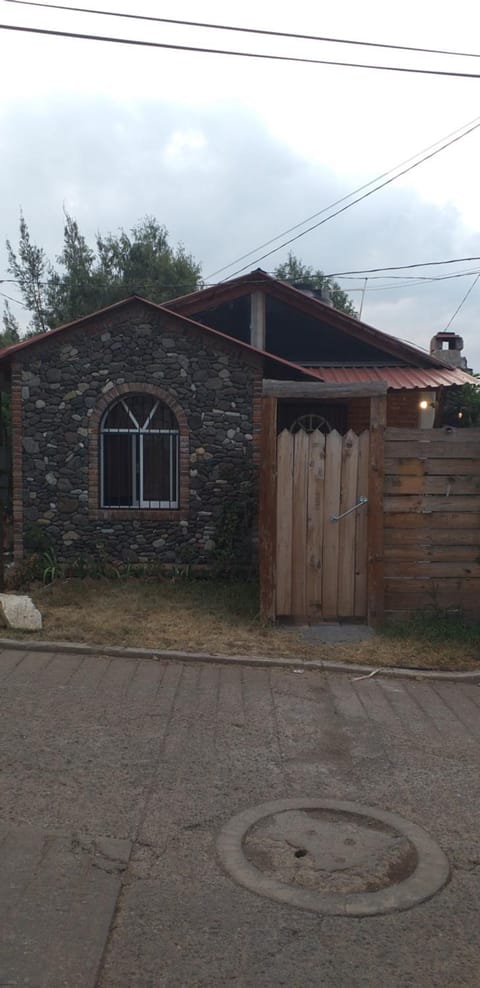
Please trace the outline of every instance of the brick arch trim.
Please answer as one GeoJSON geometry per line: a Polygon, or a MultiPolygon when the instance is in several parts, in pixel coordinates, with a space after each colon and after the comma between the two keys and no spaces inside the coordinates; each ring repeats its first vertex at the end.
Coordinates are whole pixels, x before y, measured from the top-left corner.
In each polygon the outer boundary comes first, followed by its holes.
{"type": "Polygon", "coordinates": [[[189,431],[187,418],[183,409],[169,391],[155,385],[136,382],[130,382],[119,385],[113,385],[98,401],[89,419],[88,433],[89,477],[88,494],[89,518],[112,521],[116,520],[123,521],[129,519],[143,519],[183,520],[187,517],[189,498],[189,431]],[[162,401],[174,413],[177,420],[179,431],[179,478],[180,496],[178,509],[144,508],[113,509],[100,507],[100,450],[99,446],[101,422],[106,411],[115,401],[129,394],[149,394],[162,401]]]}

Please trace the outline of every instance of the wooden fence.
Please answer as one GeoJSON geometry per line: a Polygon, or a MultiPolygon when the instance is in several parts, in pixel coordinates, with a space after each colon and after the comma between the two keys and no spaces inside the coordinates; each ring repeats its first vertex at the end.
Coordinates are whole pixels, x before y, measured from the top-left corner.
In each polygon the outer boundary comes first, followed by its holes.
{"type": "Polygon", "coordinates": [[[386,428],[385,432],[384,491],[384,566],[385,612],[388,617],[431,608],[460,609],[472,617],[480,617],[480,429],[456,430],[423,430],[386,428]]]}

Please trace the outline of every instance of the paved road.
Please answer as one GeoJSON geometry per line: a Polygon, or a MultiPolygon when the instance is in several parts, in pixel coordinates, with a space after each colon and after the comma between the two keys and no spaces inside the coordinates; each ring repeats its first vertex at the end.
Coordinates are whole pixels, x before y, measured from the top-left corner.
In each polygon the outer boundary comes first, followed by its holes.
{"type": "Polygon", "coordinates": [[[4,651],[0,653],[1,725],[0,930],[0,985],[36,988],[264,988],[367,988],[478,988],[480,981],[480,839],[479,835],[480,687],[373,679],[353,682],[351,677],[245,668],[4,651]],[[214,841],[220,827],[234,812],[270,799],[301,795],[356,800],[395,811],[425,827],[439,842],[452,861],[452,881],[437,897],[407,912],[362,919],[320,916],[257,897],[224,875],[215,858],[214,841]]]}

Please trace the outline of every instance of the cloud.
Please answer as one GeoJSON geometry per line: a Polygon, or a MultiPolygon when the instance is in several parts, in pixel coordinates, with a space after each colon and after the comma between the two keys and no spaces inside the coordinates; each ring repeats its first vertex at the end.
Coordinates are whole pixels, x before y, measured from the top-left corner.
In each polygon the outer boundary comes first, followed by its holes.
{"type": "MultiPolygon", "coordinates": [[[[19,206],[23,208],[33,239],[53,258],[61,249],[64,207],[74,215],[89,241],[98,229],[103,233],[133,226],[144,215],[151,214],[168,227],[172,242],[181,242],[202,263],[205,276],[351,190],[358,181],[353,172],[350,187],[331,170],[305,160],[280,139],[269,134],[262,119],[237,103],[206,108],[176,106],[153,100],[122,105],[114,100],[70,97],[41,104],[21,104],[2,113],[0,179],[4,191],[3,234],[16,243],[19,206]]],[[[406,183],[390,186],[294,243],[290,248],[305,261],[328,272],[480,254],[480,236],[465,228],[454,206],[438,206],[424,201],[406,183]]],[[[380,328],[427,347],[430,336],[444,326],[473,279],[460,279],[380,292],[383,281],[369,280],[364,317],[380,328]]],[[[453,325],[465,338],[467,355],[473,365],[480,368],[480,347],[476,342],[476,321],[480,297],[480,284],[453,325]]],[[[261,250],[250,259],[270,271],[286,257],[287,249],[257,263],[261,250]]],[[[352,296],[358,304],[361,282],[344,280],[341,286],[356,290],[352,296]]]]}

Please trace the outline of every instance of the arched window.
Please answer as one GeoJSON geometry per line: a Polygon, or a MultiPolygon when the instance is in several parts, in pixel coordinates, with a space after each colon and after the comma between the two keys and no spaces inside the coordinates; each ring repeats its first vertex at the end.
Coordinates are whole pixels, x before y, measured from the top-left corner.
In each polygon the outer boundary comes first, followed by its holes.
{"type": "Polygon", "coordinates": [[[101,506],[105,508],[177,508],[179,503],[179,427],[175,416],[167,405],[152,395],[131,393],[121,398],[108,408],[102,420],[100,433],[101,506]]]}

